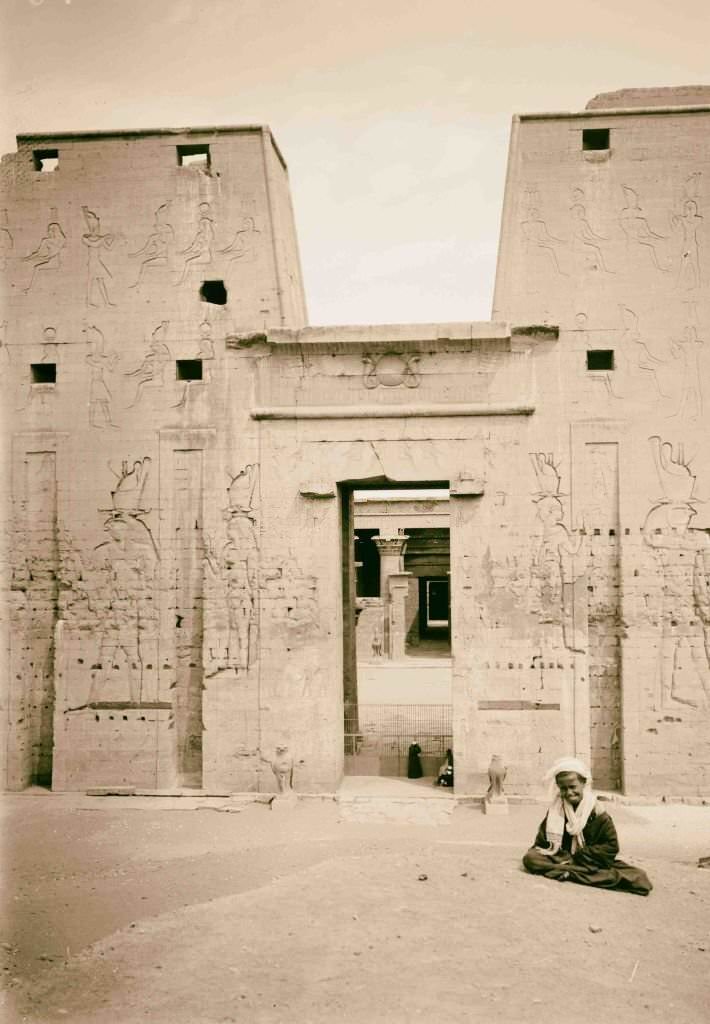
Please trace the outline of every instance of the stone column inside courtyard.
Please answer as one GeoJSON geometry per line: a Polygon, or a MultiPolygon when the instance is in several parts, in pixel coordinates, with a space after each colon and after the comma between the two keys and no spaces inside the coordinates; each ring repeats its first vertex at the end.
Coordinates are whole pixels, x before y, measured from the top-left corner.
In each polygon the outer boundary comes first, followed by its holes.
{"type": "Polygon", "coordinates": [[[408,536],[403,534],[383,535],[373,538],[380,556],[380,592],[384,607],[384,651],[389,659],[403,657],[406,632],[405,603],[410,573],[404,573],[404,557],[408,536]]]}

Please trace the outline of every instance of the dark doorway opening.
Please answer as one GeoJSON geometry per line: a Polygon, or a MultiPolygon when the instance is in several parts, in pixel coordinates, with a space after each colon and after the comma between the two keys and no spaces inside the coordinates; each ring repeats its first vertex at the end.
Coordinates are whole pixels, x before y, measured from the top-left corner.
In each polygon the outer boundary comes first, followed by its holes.
{"type": "Polygon", "coordinates": [[[394,484],[370,480],[341,486],[344,618],[344,746],[346,774],[408,778],[410,746],[418,745],[422,775],[417,785],[432,785],[453,744],[451,696],[448,492],[448,483],[394,484]]]}

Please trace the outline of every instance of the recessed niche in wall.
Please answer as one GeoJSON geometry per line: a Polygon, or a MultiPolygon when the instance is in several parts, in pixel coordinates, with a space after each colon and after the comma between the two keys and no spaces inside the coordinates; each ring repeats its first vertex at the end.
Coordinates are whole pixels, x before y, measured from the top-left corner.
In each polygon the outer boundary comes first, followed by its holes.
{"type": "Polygon", "coordinates": [[[52,172],[58,169],[59,157],[58,150],[54,149],[47,149],[45,150],[34,150],[33,155],[34,167],[36,171],[43,172],[52,172]]]}
{"type": "Polygon", "coordinates": [[[614,350],[588,350],[586,354],[587,366],[587,370],[614,370],[614,350]]]}
{"type": "Polygon", "coordinates": [[[608,150],[610,147],[610,130],[607,128],[596,128],[594,129],[584,129],[582,132],[582,146],[583,150],[608,150]]]}
{"type": "Polygon", "coordinates": [[[209,168],[210,164],[210,145],[200,144],[194,145],[177,145],[177,152],[178,164],[181,166],[195,166],[205,168],[209,168]]]}
{"type": "Polygon", "coordinates": [[[31,364],[31,380],[33,384],[56,384],[56,363],[43,362],[45,363],[39,363],[31,364]]]}
{"type": "Polygon", "coordinates": [[[202,359],[184,359],[180,360],[176,360],[176,379],[184,381],[199,380],[203,380],[202,363],[202,359]]]}
{"type": "Polygon", "coordinates": [[[200,290],[200,297],[202,301],[220,305],[225,305],[227,302],[227,292],[223,280],[207,280],[202,283],[200,290]]]}

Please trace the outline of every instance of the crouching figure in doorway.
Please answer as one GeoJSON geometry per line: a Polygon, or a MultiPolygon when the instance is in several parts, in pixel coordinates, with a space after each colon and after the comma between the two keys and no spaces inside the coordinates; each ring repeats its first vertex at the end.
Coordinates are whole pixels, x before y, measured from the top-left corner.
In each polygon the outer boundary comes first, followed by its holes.
{"type": "Polygon", "coordinates": [[[653,886],[644,871],[616,859],[619,849],[616,830],[610,815],[598,806],[589,771],[583,762],[575,758],[563,758],[555,763],[545,777],[551,784],[551,799],[548,811],[538,830],[534,846],[523,856],[523,865],[529,872],[544,875],[552,879],[648,895],[653,886]]]}

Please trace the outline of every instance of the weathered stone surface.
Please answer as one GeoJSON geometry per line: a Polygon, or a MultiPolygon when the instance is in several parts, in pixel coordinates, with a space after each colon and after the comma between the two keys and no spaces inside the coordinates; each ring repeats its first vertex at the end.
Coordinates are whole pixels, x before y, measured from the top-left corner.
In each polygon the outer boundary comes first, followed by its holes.
{"type": "MultiPolygon", "coordinates": [[[[372,661],[405,649],[412,622],[417,567],[392,566],[378,604],[355,604],[352,491],[373,486],[449,486],[453,739],[458,794],[480,794],[492,752],[504,757],[509,793],[534,793],[545,767],[562,752],[589,758],[600,786],[638,794],[701,797],[710,793],[710,462],[705,332],[708,328],[706,185],[710,111],[659,112],[525,115],[515,119],[493,322],[308,328],[285,167],[267,129],[247,128],[23,137],[2,166],[2,283],[3,499],[0,508],[4,709],[0,767],[10,789],[50,780],[56,790],[124,787],[275,794],[274,751],[288,748],[295,792],[334,792],[344,769],[343,712],[357,703],[355,619],[372,661]],[[47,153],[58,154],[57,170],[41,169],[47,153]]],[[[416,530],[415,509],[401,510],[396,531],[416,530]]]]}

